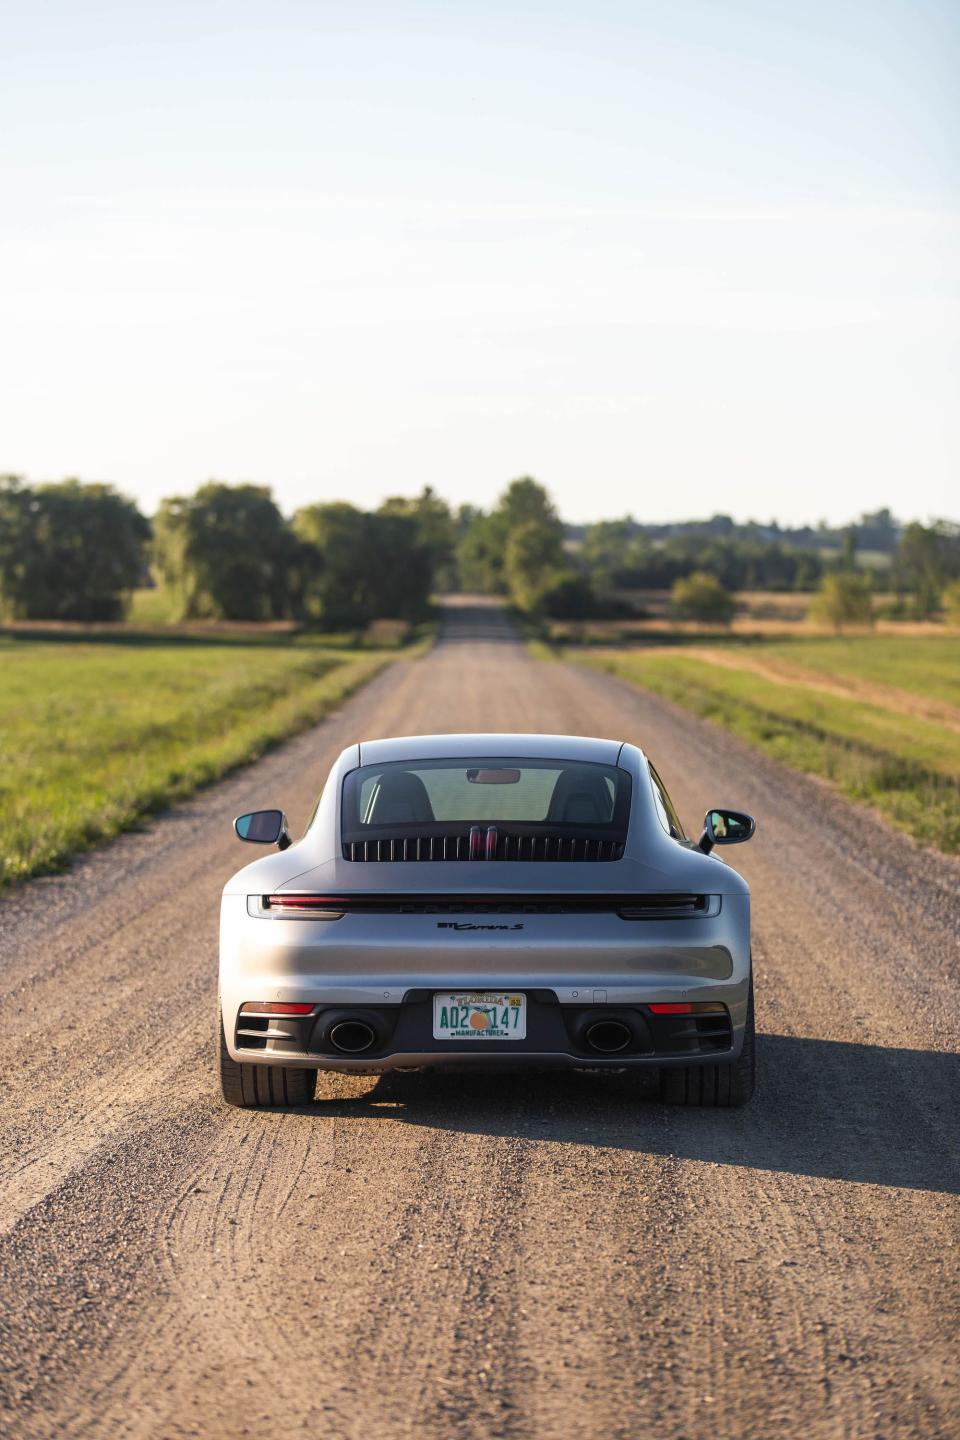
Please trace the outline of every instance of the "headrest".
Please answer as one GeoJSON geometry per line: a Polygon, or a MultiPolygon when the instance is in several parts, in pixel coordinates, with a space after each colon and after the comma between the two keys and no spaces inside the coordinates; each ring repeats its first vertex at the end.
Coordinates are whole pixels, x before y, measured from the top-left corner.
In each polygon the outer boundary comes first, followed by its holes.
{"type": "Polygon", "coordinates": [[[388,769],[381,775],[369,818],[370,823],[390,825],[423,824],[433,822],[435,818],[426,788],[421,778],[409,772],[388,769]]]}
{"type": "Polygon", "coordinates": [[[588,767],[572,767],[561,772],[557,779],[551,799],[547,817],[548,823],[590,824],[609,823],[611,818],[611,799],[609,786],[603,775],[588,767]]]}

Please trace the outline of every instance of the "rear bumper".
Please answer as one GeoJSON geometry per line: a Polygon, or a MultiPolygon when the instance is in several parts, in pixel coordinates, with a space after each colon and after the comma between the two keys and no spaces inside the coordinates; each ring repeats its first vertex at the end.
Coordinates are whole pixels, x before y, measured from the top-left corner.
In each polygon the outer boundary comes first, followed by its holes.
{"type": "Polygon", "coordinates": [[[332,922],[253,917],[243,896],[224,896],[221,919],[220,995],[226,1043],[233,1060],[368,1074],[399,1068],[546,1066],[614,1068],[706,1063],[736,1058],[742,1046],[750,979],[750,897],[724,895],[720,911],[694,918],[627,920],[615,914],[494,914],[459,930],[438,914],[352,914],[332,922]],[[432,1038],[431,997],[436,992],[466,990],[523,992],[531,1005],[526,1041],[437,1041],[432,1038]],[[725,1046],[695,1044],[689,1035],[674,1043],[650,1020],[650,1003],[685,1003],[721,1005],[728,1019],[725,1046]],[[577,1045],[577,1018],[589,1007],[611,1018],[628,1011],[643,1042],[610,1058],[589,1053],[577,1045]],[[368,1013],[377,1020],[378,1045],[358,1057],[333,1054],[322,1043],[320,1017],[331,1009],[368,1013]],[[310,1003],[309,1017],[271,1020],[261,1043],[238,1045],[238,1015],[244,1002],[310,1003]]]}
{"type": "Polygon", "coordinates": [[[397,1069],[624,1068],[715,1063],[736,1058],[742,1045],[743,1023],[735,1018],[746,1008],[746,990],[732,995],[726,986],[727,1001],[705,1001],[699,991],[695,1013],[660,1015],[643,1003],[589,1003],[561,1005],[554,991],[527,988],[527,1034],[523,1040],[436,1040],[432,1034],[433,990],[409,990],[398,1005],[317,1004],[306,1017],[237,1015],[225,1028],[232,1056],[241,1062],[315,1068],[342,1073],[374,1074],[397,1069]],[[339,1052],[330,1035],[343,1021],[368,1025],[374,1039],[360,1056],[339,1052]],[[623,1049],[609,1055],[595,1049],[589,1038],[597,1021],[616,1021],[630,1036],[623,1049]]]}

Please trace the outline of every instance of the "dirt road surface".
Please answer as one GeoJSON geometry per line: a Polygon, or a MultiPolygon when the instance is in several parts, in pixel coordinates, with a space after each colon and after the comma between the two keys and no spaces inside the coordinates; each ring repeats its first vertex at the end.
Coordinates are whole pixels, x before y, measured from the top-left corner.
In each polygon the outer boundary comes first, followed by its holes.
{"type": "Polygon", "coordinates": [[[0,901],[0,1432],[9,1437],[473,1437],[938,1437],[959,1435],[958,1360],[960,866],[922,851],[833,796],[675,708],[604,675],[528,658],[495,610],[452,608],[441,643],[424,659],[399,661],[317,729],[58,877],[33,882],[0,901]],[[218,889],[250,855],[232,838],[230,820],[239,810],[277,801],[301,827],[336,752],[359,737],[462,729],[555,731],[624,737],[649,749],[690,828],[711,802],[739,804],[758,815],[757,841],[735,854],[755,893],[760,1089],[751,1107],[731,1113],[668,1110],[611,1077],[321,1079],[312,1108],[278,1113],[233,1112],[219,1103],[212,1064],[218,889]]]}

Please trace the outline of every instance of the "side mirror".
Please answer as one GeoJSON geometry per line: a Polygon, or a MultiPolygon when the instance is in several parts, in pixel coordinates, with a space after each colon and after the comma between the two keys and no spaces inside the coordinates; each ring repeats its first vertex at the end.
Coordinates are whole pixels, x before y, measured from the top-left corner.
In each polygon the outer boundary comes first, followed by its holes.
{"type": "Polygon", "coordinates": [[[708,811],[704,819],[704,828],[698,842],[699,848],[707,855],[715,845],[743,843],[751,839],[755,831],[756,823],[753,817],[745,813],[727,809],[713,809],[708,811]]]}
{"type": "Polygon", "coordinates": [[[241,815],[234,820],[234,828],[238,838],[249,843],[266,844],[275,844],[283,851],[292,844],[288,833],[286,817],[282,811],[274,809],[267,809],[241,815]]]}

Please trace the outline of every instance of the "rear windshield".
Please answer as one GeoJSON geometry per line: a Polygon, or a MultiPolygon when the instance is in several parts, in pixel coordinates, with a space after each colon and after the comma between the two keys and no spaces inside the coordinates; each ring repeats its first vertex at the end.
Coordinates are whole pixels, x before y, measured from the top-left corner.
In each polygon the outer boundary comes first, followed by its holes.
{"type": "Polygon", "coordinates": [[[463,825],[480,824],[625,827],[629,800],[629,776],[620,768],[598,764],[552,760],[485,758],[479,757],[369,766],[350,772],[345,779],[343,795],[343,826],[345,834],[372,833],[383,827],[413,829],[434,824],[463,825]]]}

